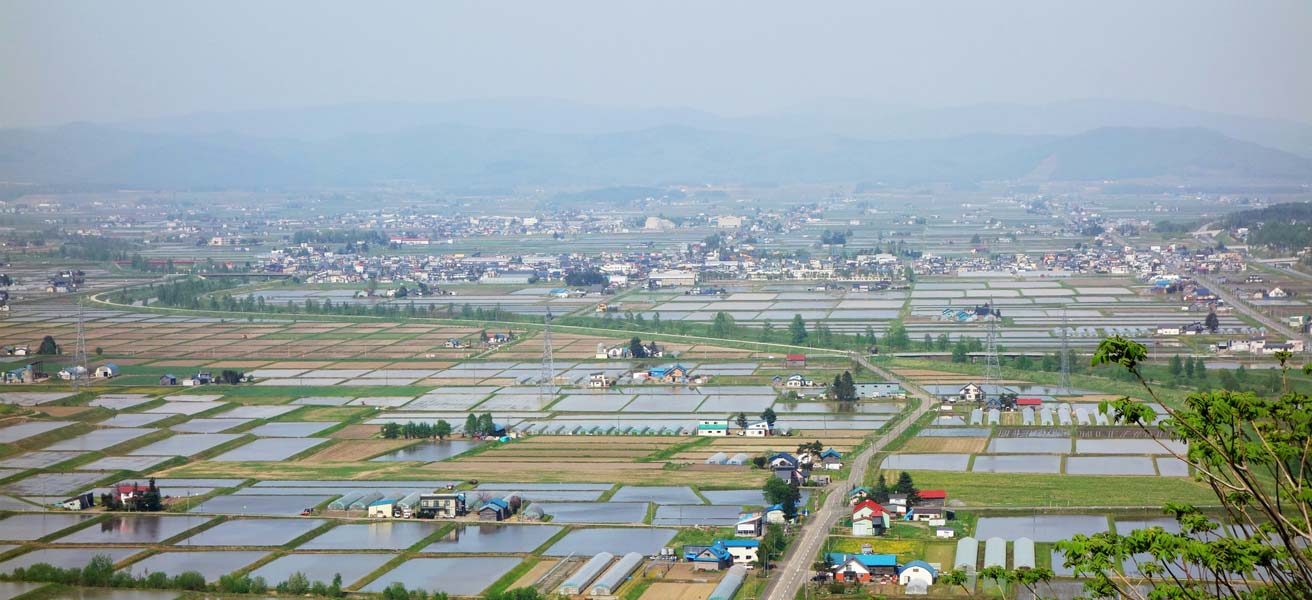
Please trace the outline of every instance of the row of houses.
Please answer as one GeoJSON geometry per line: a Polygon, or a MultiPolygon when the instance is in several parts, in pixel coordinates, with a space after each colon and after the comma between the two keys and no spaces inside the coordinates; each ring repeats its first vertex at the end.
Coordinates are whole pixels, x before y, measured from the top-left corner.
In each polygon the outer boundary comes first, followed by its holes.
{"type": "MultiPolygon", "coordinates": [[[[730,421],[726,419],[705,419],[698,422],[695,435],[703,437],[728,437],[730,430],[730,421]]],[[[745,428],[740,429],[736,435],[750,437],[769,437],[773,431],[772,425],[764,419],[749,423],[745,428]]]]}

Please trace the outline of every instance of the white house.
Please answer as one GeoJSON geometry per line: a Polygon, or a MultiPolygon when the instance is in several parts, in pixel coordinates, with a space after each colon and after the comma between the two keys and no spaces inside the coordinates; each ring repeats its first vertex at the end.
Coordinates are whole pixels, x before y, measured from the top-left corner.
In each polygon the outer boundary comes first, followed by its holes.
{"type": "Polygon", "coordinates": [[[723,437],[728,435],[728,420],[702,420],[698,422],[697,431],[697,436],[714,437],[723,437]]]}
{"type": "Polygon", "coordinates": [[[754,423],[749,424],[747,428],[741,434],[750,437],[768,437],[771,433],[772,429],[770,425],[767,421],[762,420],[754,423]]]}
{"type": "MultiPolygon", "coordinates": [[[[980,402],[984,400],[984,392],[982,387],[972,382],[962,387],[956,396],[957,399],[963,402],[980,402]]],[[[950,396],[948,401],[952,401],[950,396]]]]}
{"type": "Polygon", "coordinates": [[[903,586],[907,586],[913,583],[920,583],[927,587],[933,583],[937,574],[936,570],[926,562],[919,560],[913,560],[901,566],[898,572],[898,583],[903,586]]]}
{"type": "Polygon", "coordinates": [[[119,367],[114,363],[106,363],[95,370],[95,378],[111,378],[117,376],[119,373],[119,367]]]}

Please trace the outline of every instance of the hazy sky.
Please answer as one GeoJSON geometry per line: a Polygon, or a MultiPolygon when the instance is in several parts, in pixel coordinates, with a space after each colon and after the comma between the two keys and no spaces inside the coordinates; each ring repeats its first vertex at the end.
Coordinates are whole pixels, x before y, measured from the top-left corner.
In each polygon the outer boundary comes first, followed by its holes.
{"type": "Polygon", "coordinates": [[[114,1],[0,0],[0,127],[80,121],[102,121],[216,110],[289,107],[368,101],[423,101],[520,96],[563,98],[613,106],[682,106],[732,115],[752,114],[828,97],[861,98],[880,103],[931,107],[990,102],[1036,103],[1097,97],[1160,101],[1209,110],[1312,121],[1312,2],[1307,0],[1131,1],[810,2],[630,1],[415,2],[237,1],[114,1]]]}

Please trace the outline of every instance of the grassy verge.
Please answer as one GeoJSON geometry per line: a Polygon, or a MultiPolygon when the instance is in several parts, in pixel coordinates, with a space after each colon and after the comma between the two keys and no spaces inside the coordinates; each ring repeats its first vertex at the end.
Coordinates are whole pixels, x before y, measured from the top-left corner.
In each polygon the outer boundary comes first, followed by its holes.
{"type": "Polygon", "coordinates": [[[507,591],[510,587],[538,564],[542,560],[538,558],[528,558],[518,564],[495,582],[483,592],[486,595],[501,593],[507,591]]]}

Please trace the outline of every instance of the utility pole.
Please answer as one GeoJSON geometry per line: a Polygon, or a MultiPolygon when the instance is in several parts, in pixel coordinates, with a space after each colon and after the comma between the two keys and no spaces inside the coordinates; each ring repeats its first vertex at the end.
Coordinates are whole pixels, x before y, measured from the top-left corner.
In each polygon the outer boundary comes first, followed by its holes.
{"type": "Polygon", "coordinates": [[[543,354],[540,379],[539,398],[539,406],[545,408],[555,397],[557,392],[555,384],[555,374],[553,352],[550,328],[550,322],[553,317],[549,307],[544,319],[543,340],[543,354]]]}
{"type": "Polygon", "coordinates": [[[1060,375],[1059,386],[1063,394],[1067,395],[1071,394],[1069,348],[1069,332],[1066,307],[1063,306],[1062,318],[1061,341],[1061,350],[1060,363],[1061,371],[1060,375]]]}

